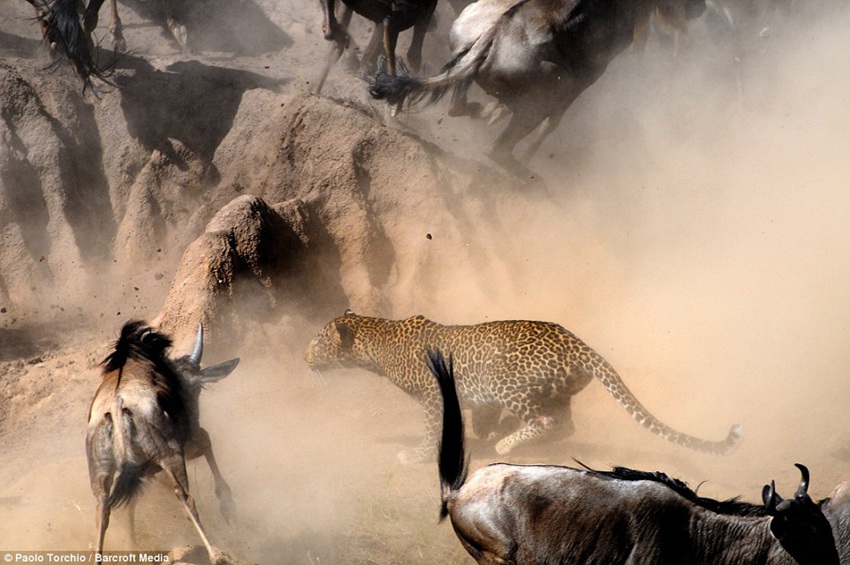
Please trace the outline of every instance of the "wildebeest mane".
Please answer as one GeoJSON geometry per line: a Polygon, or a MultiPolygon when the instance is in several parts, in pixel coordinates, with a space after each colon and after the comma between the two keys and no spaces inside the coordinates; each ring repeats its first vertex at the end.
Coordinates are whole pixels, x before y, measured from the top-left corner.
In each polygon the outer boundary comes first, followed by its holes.
{"type": "Polygon", "coordinates": [[[102,361],[104,376],[114,371],[119,371],[118,386],[120,386],[122,372],[129,359],[144,363],[149,363],[153,370],[148,372],[155,390],[158,406],[173,418],[180,418],[184,409],[183,387],[166,355],[166,351],[172,344],[172,340],[166,335],[156,331],[142,321],[134,320],[124,325],[111,353],[102,361]]]}
{"type": "Polygon", "coordinates": [[[624,467],[615,467],[610,471],[604,471],[593,469],[579,462],[586,470],[595,475],[617,480],[632,481],[650,481],[659,483],[667,487],[694,504],[719,514],[742,516],[768,516],[767,509],[762,505],[757,505],[740,501],[737,497],[721,501],[706,497],[701,497],[685,483],[662,472],[653,472],[637,470],[624,467]]]}
{"type": "Polygon", "coordinates": [[[118,338],[114,344],[113,350],[102,362],[104,372],[110,372],[123,368],[127,361],[132,358],[151,362],[159,368],[165,362],[165,352],[172,344],[171,338],[154,330],[142,321],[134,320],[126,323],[123,327],[118,338]]]}

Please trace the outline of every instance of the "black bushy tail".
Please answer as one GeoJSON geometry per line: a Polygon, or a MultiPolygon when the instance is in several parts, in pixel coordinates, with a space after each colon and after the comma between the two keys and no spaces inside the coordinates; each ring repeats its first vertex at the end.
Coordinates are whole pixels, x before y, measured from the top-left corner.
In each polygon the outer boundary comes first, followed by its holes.
{"type": "Polygon", "coordinates": [[[443,425],[441,437],[438,447],[438,463],[441,485],[441,503],[440,520],[444,519],[448,514],[448,499],[450,494],[459,490],[465,482],[468,473],[464,449],[464,428],[461,409],[456,389],[451,356],[447,366],[440,350],[427,350],[428,367],[437,380],[443,400],[443,425]]]}
{"type": "Polygon", "coordinates": [[[369,77],[369,93],[373,98],[386,100],[392,105],[400,107],[405,104],[414,105],[427,98],[429,104],[441,99],[449,90],[464,91],[469,88],[479,69],[490,53],[494,40],[502,26],[503,20],[510,18],[515,11],[514,7],[506,12],[492,25],[483,32],[470,44],[454,56],[437,75],[427,78],[417,78],[401,67],[399,76],[393,76],[381,70],[369,77]]]}
{"type": "Polygon", "coordinates": [[[49,44],[57,44],[74,67],[86,87],[92,87],[91,77],[104,78],[106,74],[104,70],[98,66],[94,58],[93,49],[83,28],[77,9],[77,0],[52,0],[46,13],[40,16],[43,22],[45,31],[45,38],[49,44]]]}
{"type": "Polygon", "coordinates": [[[147,464],[140,464],[128,461],[123,461],[120,467],[107,500],[107,505],[111,508],[123,505],[131,500],[137,495],[141,488],[143,483],[144,473],[148,466],[147,464]]]}

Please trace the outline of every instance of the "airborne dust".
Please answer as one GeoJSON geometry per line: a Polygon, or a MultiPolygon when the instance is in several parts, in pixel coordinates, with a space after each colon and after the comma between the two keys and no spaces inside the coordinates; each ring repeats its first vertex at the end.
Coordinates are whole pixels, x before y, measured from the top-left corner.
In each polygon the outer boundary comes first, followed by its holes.
{"type": "MultiPolygon", "coordinates": [[[[850,109],[846,103],[850,82],[850,10],[825,2],[790,2],[785,8],[747,20],[739,51],[725,29],[695,21],[675,58],[666,40],[653,37],[643,53],[625,53],[576,103],[530,165],[543,178],[550,197],[535,197],[514,216],[499,217],[505,231],[491,242],[471,241],[489,261],[487,282],[453,277],[451,264],[433,275],[440,287],[433,301],[392,313],[397,318],[420,313],[445,324],[517,318],[552,320],[572,330],[611,362],[640,400],[660,419],[683,432],[719,440],[735,422],[744,427],[741,449],[726,457],[698,454],[667,444],[636,425],[596,382],[574,398],[575,435],[568,441],[513,453],[510,461],[573,464],[573,458],[595,467],[622,465],[667,472],[699,487],[701,495],[758,500],[762,484],[776,478],[780,494],[792,490],[798,478],[795,461],[811,468],[813,496],[823,498],[843,479],[850,454],[850,229],[850,109]]],[[[358,370],[311,375],[300,358],[305,344],[325,322],[306,310],[257,329],[235,373],[202,395],[202,422],[209,431],[223,472],[234,492],[240,520],[229,526],[219,517],[209,471],[201,460],[190,463],[190,483],[213,543],[256,563],[470,563],[447,524],[437,525],[439,492],[435,465],[401,466],[395,453],[420,441],[422,415],[418,405],[380,377],[358,370]]],[[[88,487],[83,447],[85,410],[98,381],[95,367],[124,318],[110,317],[78,335],[37,340],[16,359],[5,355],[0,382],[0,517],[0,550],[80,550],[94,542],[94,502],[88,487]]],[[[483,147],[503,128],[446,117],[444,104],[399,118],[398,125],[462,157],[482,160],[483,147]]],[[[136,521],[140,545],[153,549],[199,543],[168,487],[155,481],[139,502],[136,521]]],[[[287,75],[287,59],[312,62],[315,72],[325,55],[317,5],[283,8],[269,1],[256,3],[292,38],[310,37],[309,46],[296,42],[281,51],[274,71],[287,75]]],[[[343,98],[364,85],[337,66],[324,94],[343,98]]],[[[145,296],[133,296],[139,315],[154,316],[168,287],[168,278],[145,296]]],[[[499,459],[489,445],[470,439],[473,469],[499,459]]],[[[122,513],[115,513],[106,544],[116,549],[128,543],[122,513]]],[[[425,40],[430,72],[439,68],[447,53],[425,40]]],[[[408,304],[412,281],[392,287],[392,304],[408,304]]],[[[452,12],[443,6],[437,33],[445,33],[452,12]]],[[[292,81],[282,88],[303,89],[303,82],[292,81]]]]}

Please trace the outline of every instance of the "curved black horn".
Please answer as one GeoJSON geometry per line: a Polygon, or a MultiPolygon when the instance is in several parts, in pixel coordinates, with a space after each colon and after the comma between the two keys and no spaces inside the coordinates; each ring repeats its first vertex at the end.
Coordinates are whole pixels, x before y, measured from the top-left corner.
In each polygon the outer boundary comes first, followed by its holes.
{"type": "Polygon", "coordinates": [[[199,322],[198,327],[198,333],[195,346],[192,353],[190,356],[190,361],[195,364],[199,366],[200,364],[203,352],[203,340],[204,336],[203,327],[202,323],[199,322]]]}
{"type": "Polygon", "coordinates": [[[765,485],[763,488],[762,496],[765,507],[769,515],[776,515],[776,507],[785,500],[776,492],[774,479],[769,485],[765,485]]]}
{"type": "Polygon", "coordinates": [[[795,494],[795,498],[800,498],[808,496],[807,492],[809,487],[810,475],[809,471],[806,466],[795,462],[795,466],[800,470],[801,474],[801,481],[795,494]]]}
{"type": "Polygon", "coordinates": [[[773,514],[777,503],[776,498],[775,483],[772,479],[770,485],[764,485],[762,493],[762,498],[768,514],[773,514]]]}

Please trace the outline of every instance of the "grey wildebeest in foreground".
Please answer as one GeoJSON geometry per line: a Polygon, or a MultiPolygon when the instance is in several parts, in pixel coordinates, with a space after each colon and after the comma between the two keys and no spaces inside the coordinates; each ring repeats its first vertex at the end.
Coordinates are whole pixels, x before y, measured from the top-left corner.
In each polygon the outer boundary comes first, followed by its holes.
{"type": "Polygon", "coordinates": [[[706,8],[705,0],[479,0],[465,8],[450,29],[450,41],[453,57],[438,75],[428,78],[418,78],[409,74],[397,76],[380,71],[370,78],[369,91],[372,97],[385,100],[397,107],[405,103],[414,104],[425,99],[434,102],[453,90],[450,116],[481,116],[483,108],[480,104],[467,102],[467,92],[474,81],[512,113],[509,123],[489,149],[487,156],[507,170],[521,177],[534,177],[523,162],[529,161],[547,136],[556,129],[572,102],[602,75],[611,61],[634,42],[635,35],[655,11],[661,11],[677,21],[698,17],[706,8]],[[530,143],[521,163],[513,154],[515,146],[539,127],[539,134],[530,143]]]}
{"type": "MultiPolygon", "coordinates": [[[[34,7],[44,40],[53,52],[63,55],[69,60],[86,88],[91,86],[91,77],[103,79],[108,75],[108,65],[99,64],[95,56],[96,47],[92,35],[98,24],[99,12],[104,0],[27,0],[34,7]]],[[[117,0],[109,0],[109,30],[114,51],[118,53],[126,50],[126,42],[123,35],[123,26],[117,10],[117,0]]],[[[173,0],[156,0],[162,3],[166,17],[166,24],[184,52],[188,51],[187,34],[186,28],[175,19],[173,12],[173,0]]]]}
{"type": "Polygon", "coordinates": [[[408,63],[417,71],[421,65],[424,39],[438,0],[404,0],[400,1],[376,0],[343,0],[341,13],[338,19],[335,10],[336,0],[320,0],[323,12],[323,32],[325,39],[334,42],[329,53],[327,61],[313,90],[314,94],[319,94],[331,69],[351,43],[351,38],[347,30],[354,12],[375,23],[375,28],[363,56],[364,63],[375,65],[379,54],[379,43],[383,44],[383,51],[388,63],[388,68],[391,75],[396,75],[396,57],[395,52],[399,33],[413,27],[413,36],[407,53],[408,63]]]}
{"type": "Polygon", "coordinates": [[[229,521],[234,517],[235,509],[229,487],[221,475],[214,457],[209,435],[199,424],[199,395],[205,384],[217,381],[229,375],[239,362],[238,358],[204,369],[200,368],[203,346],[203,330],[201,325],[192,354],[171,360],[165,353],[172,343],[169,338],[137,320],[124,325],[112,351],[103,362],[103,380],[96,392],[90,408],[86,445],[91,487],[97,501],[97,552],[101,553],[112,507],[129,504],[131,535],[135,500],[145,478],[163,470],[173,485],[175,494],[203,540],[213,564],[229,563],[227,555],[212,546],[203,529],[189,487],[185,460],[204,455],[214,476],[215,488],[224,518],[229,521]]]}
{"type": "Polygon", "coordinates": [[[468,460],[465,455],[463,422],[452,369],[438,352],[428,351],[428,363],[444,398],[443,425],[438,461],[441,485],[441,520],[448,516],[462,545],[479,563],[513,565],[588,563],[614,565],[637,563],[659,565],[774,565],[798,563],[804,565],[832,565],[840,563],[836,540],[838,536],[842,559],[847,559],[847,531],[850,512],[844,493],[839,500],[814,503],[808,495],[809,472],[798,463],[803,478],[793,498],[784,501],[776,492],[773,481],[762,492],[764,506],[700,497],[684,483],[665,474],[617,468],[611,471],[580,470],[563,466],[492,464],[480,469],[467,479],[468,460]]]}
{"type": "Polygon", "coordinates": [[[442,325],[420,316],[394,320],[359,315],[347,310],[344,315],[333,319],[320,330],[304,352],[305,361],[312,368],[360,367],[386,377],[422,405],[426,414],[426,433],[421,447],[398,454],[403,462],[423,461],[433,456],[442,410],[440,393],[421,352],[428,347],[452,350],[458,369],[458,385],[464,401],[471,410],[474,431],[481,439],[496,440],[495,449],[500,454],[506,454],[522,443],[544,438],[565,439],[574,433],[571,408],[572,397],[594,380],[599,382],[635,421],[654,434],[677,445],[704,452],[722,454],[733,450],[743,438],[740,425],[733,426],[724,440],[712,441],[679,432],[658,419],[636,398],[610,363],[575,335],[558,324],[540,321],[506,320],[467,325],[442,325]],[[505,436],[498,424],[505,409],[521,421],[520,428],[505,436]]]}

